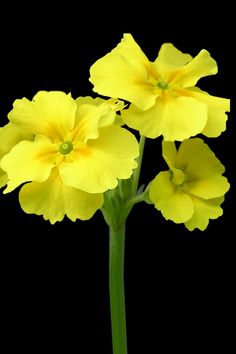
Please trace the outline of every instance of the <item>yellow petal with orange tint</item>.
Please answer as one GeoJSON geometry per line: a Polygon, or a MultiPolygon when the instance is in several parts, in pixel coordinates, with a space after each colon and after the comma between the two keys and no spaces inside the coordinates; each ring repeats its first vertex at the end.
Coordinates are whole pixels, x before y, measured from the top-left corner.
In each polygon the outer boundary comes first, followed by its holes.
{"type": "Polygon", "coordinates": [[[133,38],[131,34],[124,34],[124,36],[120,43],[109,53],[95,62],[90,69],[90,79],[89,79],[94,86],[93,90],[102,95],[117,98],[121,98],[131,102],[141,109],[145,110],[151,107],[155,102],[157,94],[153,88],[148,82],[148,76],[152,70],[151,65],[147,58],[133,38]]]}
{"type": "Polygon", "coordinates": [[[205,127],[207,120],[207,108],[206,104],[191,97],[179,97],[175,98],[168,98],[167,100],[157,99],[156,104],[148,110],[142,111],[132,105],[128,109],[121,112],[121,115],[125,123],[131,128],[139,130],[140,134],[150,138],[155,138],[162,135],[166,141],[184,140],[201,132],[205,127]]]}
{"type": "Polygon", "coordinates": [[[75,112],[77,107],[76,103],[70,94],[65,94],[64,92],[56,91],[39,91],[34,97],[32,102],[25,98],[15,100],[12,111],[7,115],[10,121],[26,132],[38,135],[44,135],[55,141],[61,141],[73,129],[75,120],[75,112]]]}
{"type": "Polygon", "coordinates": [[[3,170],[7,173],[8,177],[8,182],[7,187],[4,191],[4,193],[10,192],[21,184],[25,182],[32,181],[36,181],[41,182],[46,180],[50,175],[52,169],[55,164],[55,155],[57,152],[57,148],[47,137],[39,136],[33,141],[22,141],[17,144],[11,151],[2,158],[0,165],[3,170]]]}
{"type": "Polygon", "coordinates": [[[73,163],[63,163],[60,168],[60,174],[64,183],[69,186],[83,190],[90,193],[101,193],[109,189],[112,189],[116,187],[119,179],[127,179],[132,175],[133,169],[137,167],[137,163],[135,160],[139,153],[139,148],[138,143],[134,136],[127,130],[118,126],[107,126],[101,128],[98,139],[90,140],[87,142],[86,151],[79,150],[76,153],[76,158],[73,163]]]}

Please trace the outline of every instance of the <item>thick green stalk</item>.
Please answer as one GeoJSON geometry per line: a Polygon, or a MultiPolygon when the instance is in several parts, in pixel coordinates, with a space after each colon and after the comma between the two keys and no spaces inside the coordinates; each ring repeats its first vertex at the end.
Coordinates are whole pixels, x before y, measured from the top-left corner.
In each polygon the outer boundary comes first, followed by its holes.
{"type": "Polygon", "coordinates": [[[120,229],[115,229],[110,225],[109,232],[110,239],[109,260],[109,277],[110,299],[111,323],[112,330],[112,334],[113,354],[127,354],[126,322],[125,309],[124,281],[124,266],[125,236],[125,223],[118,228],[120,229]]]}
{"type": "Polygon", "coordinates": [[[109,227],[109,234],[110,238],[109,243],[109,278],[110,300],[111,321],[112,335],[113,354],[127,354],[126,320],[125,307],[124,274],[124,263],[125,241],[125,226],[126,220],[134,204],[143,201],[144,193],[137,194],[140,172],[142,162],[145,138],[141,136],[139,144],[140,153],[137,160],[138,166],[134,171],[131,181],[120,181],[117,189],[109,191],[105,194],[104,204],[102,210],[103,215],[109,227]]]}

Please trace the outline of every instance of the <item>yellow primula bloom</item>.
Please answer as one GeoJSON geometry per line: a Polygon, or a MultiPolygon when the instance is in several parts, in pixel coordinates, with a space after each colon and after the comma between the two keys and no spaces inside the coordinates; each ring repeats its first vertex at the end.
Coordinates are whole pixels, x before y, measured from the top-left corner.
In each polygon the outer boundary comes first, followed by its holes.
{"type": "Polygon", "coordinates": [[[170,43],[163,44],[157,58],[154,62],[149,61],[133,38],[131,34],[124,34],[123,40],[109,53],[95,62],[90,69],[90,80],[94,87],[94,91],[106,96],[121,98],[130,102],[130,107],[122,111],[122,118],[129,127],[139,130],[140,134],[150,138],[155,138],[162,135],[166,141],[184,140],[201,132],[209,137],[218,137],[226,128],[227,112],[231,108],[229,99],[212,96],[195,87],[200,78],[217,73],[217,64],[206,49],[201,50],[196,57],[181,52],[170,43]]]}
{"type": "Polygon", "coordinates": [[[205,143],[199,137],[183,141],[177,152],[174,142],[163,141],[162,146],[163,152],[163,156],[169,168],[170,171],[160,172],[151,183],[149,194],[151,200],[157,208],[167,220],[169,219],[177,223],[184,223],[187,228],[191,231],[195,228],[202,230],[206,229],[210,219],[215,219],[222,215],[223,212],[220,206],[224,199],[224,194],[229,190],[229,184],[226,178],[222,175],[225,171],[224,167],[205,143]]]}
{"type": "MultiPolygon", "coordinates": [[[[2,157],[10,151],[16,144],[22,140],[30,140],[33,138],[32,134],[25,133],[24,131],[15,125],[9,122],[9,123],[4,126],[5,127],[0,127],[0,162],[2,158],[2,157]]],[[[4,171],[0,168],[0,188],[1,188],[7,184],[7,180],[8,180],[6,172],[4,171]]]]}
{"type": "Polygon", "coordinates": [[[134,136],[120,125],[116,112],[123,109],[124,104],[115,99],[105,100],[88,97],[80,97],[75,100],[68,94],[56,91],[39,91],[31,101],[25,98],[16,100],[12,110],[8,116],[10,122],[26,133],[33,134],[33,140],[23,140],[18,143],[2,158],[0,166],[8,175],[7,187],[3,193],[10,192],[23,183],[30,182],[22,187],[20,194],[20,202],[23,209],[28,213],[33,213],[41,215],[52,223],[59,221],[66,215],[73,221],[77,218],[82,219],[89,219],[103,203],[103,192],[109,189],[115,188],[118,183],[118,179],[128,179],[137,165],[135,160],[139,153],[138,144],[134,136]]]}

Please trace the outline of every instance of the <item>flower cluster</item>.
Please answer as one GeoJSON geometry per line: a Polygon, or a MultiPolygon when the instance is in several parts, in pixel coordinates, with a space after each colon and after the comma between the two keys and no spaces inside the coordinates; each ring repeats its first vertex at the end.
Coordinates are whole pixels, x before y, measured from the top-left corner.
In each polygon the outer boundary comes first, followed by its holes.
{"type": "Polygon", "coordinates": [[[207,227],[209,219],[215,219],[223,213],[220,206],[224,199],[224,194],[230,189],[226,178],[222,176],[224,168],[209,147],[199,138],[189,139],[200,133],[208,137],[217,137],[226,129],[227,113],[230,109],[230,99],[212,96],[195,86],[200,78],[217,73],[217,63],[204,48],[196,57],[181,52],[170,43],[166,43],[161,46],[158,56],[154,62],[149,61],[146,56],[130,34],[125,34],[120,43],[110,52],[93,64],[90,70],[90,80],[94,87],[94,91],[106,96],[115,97],[126,100],[131,103],[127,109],[122,110],[121,115],[125,123],[131,128],[138,130],[141,135],[152,139],[163,135],[163,156],[169,167],[169,171],[159,173],[149,185],[149,198],[156,208],[161,211],[164,217],[178,223],[184,223],[189,230],[196,228],[203,230],[207,227]],[[177,153],[174,141],[182,141],[177,153]]]}
{"type": "Polygon", "coordinates": [[[136,129],[141,136],[153,139],[162,136],[162,154],[170,170],[158,174],[151,182],[143,193],[143,198],[137,198],[137,190],[132,183],[128,184],[130,191],[126,193],[123,205],[131,205],[127,199],[147,201],[146,195],[164,217],[178,223],[183,223],[190,230],[197,228],[204,231],[210,219],[214,219],[223,214],[220,206],[229,187],[226,177],[222,176],[224,167],[201,138],[193,138],[200,133],[208,137],[217,137],[226,129],[227,113],[230,109],[230,99],[213,96],[196,86],[200,78],[216,74],[218,69],[215,61],[204,48],[195,57],[181,52],[170,43],[162,44],[156,60],[150,61],[135,41],[131,34],[124,34],[123,39],[113,50],[98,60],[91,66],[89,79],[93,86],[93,90],[106,98],[81,97],[74,99],[68,94],[58,91],[39,91],[31,101],[25,98],[16,100],[8,117],[10,122],[4,127],[0,128],[0,187],[6,186],[4,193],[8,193],[23,184],[19,196],[21,206],[26,213],[34,213],[53,223],[62,220],[66,214],[73,222],[78,218],[84,220],[91,218],[97,210],[103,208],[109,212],[113,202],[109,201],[109,191],[118,189],[120,180],[132,180],[132,175],[136,168],[140,169],[139,146],[135,137],[128,128],[136,129]],[[181,141],[178,151],[175,145],[175,141],[181,141]],[[109,209],[104,204],[104,200],[109,202],[109,209]]]}

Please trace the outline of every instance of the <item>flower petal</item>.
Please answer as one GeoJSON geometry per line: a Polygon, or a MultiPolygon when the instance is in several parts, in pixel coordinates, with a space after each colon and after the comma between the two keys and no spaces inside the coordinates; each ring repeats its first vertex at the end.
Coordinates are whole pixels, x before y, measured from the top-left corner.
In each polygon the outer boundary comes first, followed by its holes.
{"type": "Polygon", "coordinates": [[[8,153],[14,145],[16,145],[19,141],[24,140],[30,140],[32,139],[32,135],[25,132],[15,125],[9,122],[9,123],[5,125],[6,126],[0,128],[0,158],[6,153],[8,153]]]}
{"type": "Polygon", "coordinates": [[[224,167],[207,145],[201,138],[195,138],[194,139],[186,140],[182,143],[177,153],[175,166],[185,172],[188,177],[185,183],[185,190],[194,195],[206,199],[216,198],[225,194],[229,188],[229,184],[226,178],[220,175],[225,171],[224,167]]]}
{"type": "Polygon", "coordinates": [[[228,182],[226,177],[220,176],[214,176],[212,175],[211,177],[197,180],[190,181],[186,183],[185,184],[186,189],[192,194],[198,197],[200,197],[204,199],[210,199],[219,197],[223,195],[229,190],[230,186],[228,182]]]}
{"type": "Polygon", "coordinates": [[[23,186],[19,194],[19,198],[22,209],[27,213],[32,214],[43,215],[45,220],[49,220],[52,224],[63,219],[66,214],[70,220],[74,221],[77,219],[86,220],[91,218],[94,214],[103,204],[103,194],[90,194],[77,189],[70,187],[64,185],[58,173],[57,167],[52,170],[51,176],[45,181],[41,183],[35,182],[28,183],[23,186]]]}
{"type": "Polygon", "coordinates": [[[82,142],[86,143],[88,139],[96,139],[99,135],[99,128],[104,126],[111,125],[115,123],[116,115],[116,111],[123,109],[124,103],[115,99],[103,100],[99,98],[99,100],[93,99],[86,97],[79,97],[76,101],[78,107],[75,115],[76,119],[75,123],[76,127],[71,135],[72,140],[78,140],[82,142]]]}
{"type": "Polygon", "coordinates": [[[230,112],[230,100],[225,98],[218,97],[209,95],[207,92],[203,91],[196,87],[187,90],[191,95],[191,96],[207,104],[208,110],[208,117],[206,125],[201,133],[209,137],[218,137],[222,132],[226,130],[227,113],[224,112],[230,112]]]}
{"type": "Polygon", "coordinates": [[[41,136],[37,136],[34,141],[22,141],[17,144],[10,152],[3,157],[0,164],[2,169],[7,172],[9,180],[7,187],[4,191],[5,194],[13,190],[22,183],[30,181],[36,181],[41,182],[45,180],[50,176],[51,170],[55,163],[55,155],[57,152],[57,148],[48,138],[41,136]]]}
{"type": "Polygon", "coordinates": [[[155,102],[157,95],[153,89],[153,87],[147,83],[147,79],[152,66],[151,65],[147,58],[133,38],[131,34],[124,34],[124,36],[120,43],[109,53],[95,62],[90,69],[90,79],[89,79],[94,86],[94,91],[102,95],[124,99],[133,103],[139,108],[144,110],[150,108],[155,102]]]}
{"type": "Polygon", "coordinates": [[[111,98],[109,99],[103,99],[99,97],[94,98],[87,96],[85,97],[79,97],[76,99],[77,107],[76,117],[76,121],[75,125],[84,118],[82,111],[80,106],[86,104],[86,105],[99,106],[104,105],[101,107],[107,106],[108,110],[104,116],[103,114],[99,121],[99,127],[105,126],[108,125],[117,124],[116,119],[120,119],[116,114],[115,112],[120,111],[124,108],[124,102],[116,99],[111,98]]]}
{"type": "Polygon", "coordinates": [[[189,62],[192,60],[192,56],[188,54],[182,53],[181,51],[174,47],[174,45],[170,43],[164,43],[161,47],[157,58],[154,63],[155,66],[161,77],[165,79],[165,81],[169,82],[175,71],[180,68],[184,66],[189,62]]]}
{"type": "Polygon", "coordinates": [[[179,188],[173,185],[171,181],[171,176],[169,172],[160,172],[151,183],[150,188],[149,197],[154,203],[156,209],[160,210],[165,219],[174,221],[176,223],[182,223],[188,221],[193,215],[194,209],[192,199],[179,188]]]}
{"type": "MultiPolygon", "coordinates": [[[[13,124],[12,123],[8,123],[3,127],[0,128],[0,160],[1,160],[3,156],[7,153],[20,141],[24,139],[28,140],[33,138],[31,134],[26,134],[19,128],[13,124]]],[[[4,171],[0,168],[0,188],[1,188],[6,185],[8,178],[6,172],[4,171]]]]}
{"type": "Polygon", "coordinates": [[[224,197],[213,199],[205,200],[198,198],[194,198],[193,196],[194,209],[194,213],[191,219],[186,222],[185,223],[186,228],[191,231],[197,228],[203,231],[206,229],[209,223],[209,219],[215,219],[219,217],[223,214],[223,210],[220,206],[223,201],[224,201],[224,197]]]}
{"type": "Polygon", "coordinates": [[[8,179],[8,177],[5,171],[3,171],[0,167],[0,188],[4,187],[7,183],[8,179]]]}
{"type": "Polygon", "coordinates": [[[67,134],[72,130],[74,126],[75,113],[77,106],[69,93],[68,95],[63,92],[57,91],[52,91],[48,92],[44,91],[39,91],[33,98],[32,102],[25,98],[15,100],[12,111],[8,115],[9,120],[25,131],[30,133],[49,136],[54,141],[63,141],[67,134]]]}
{"type": "Polygon", "coordinates": [[[73,163],[63,163],[60,168],[60,174],[65,184],[85,191],[91,193],[100,193],[110,189],[115,188],[118,182],[116,178],[123,179],[128,179],[132,174],[132,170],[138,166],[135,160],[139,153],[138,143],[133,135],[125,129],[117,126],[108,126],[100,129],[99,133],[99,138],[95,140],[89,140],[85,152],[79,150],[73,163]]]}
{"type": "Polygon", "coordinates": [[[224,166],[221,163],[217,158],[214,153],[209,147],[202,139],[198,138],[193,138],[182,142],[178,150],[176,157],[176,167],[184,171],[195,179],[198,178],[209,177],[213,175],[221,175],[225,170],[224,166]]]}
{"type": "Polygon", "coordinates": [[[121,115],[127,125],[132,128],[139,130],[141,135],[151,138],[156,138],[162,134],[166,141],[172,141],[177,140],[181,141],[199,133],[204,129],[207,121],[207,105],[191,97],[183,97],[171,98],[167,97],[166,99],[157,99],[155,106],[146,111],[142,111],[132,105],[128,109],[121,112],[121,115]]]}
{"type": "Polygon", "coordinates": [[[174,142],[171,142],[163,140],[162,143],[162,154],[166,162],[170,169],[172,169],[175,164],[175,162],[177,151],[176,147],[174,142]]]}
{"type": "Polygon", "coordinates": [[[131,128],[138,130],[140,134],[146,137],[151,138],[156,138],[162,134],[162,123],[163,107],[157,102],[154,106],[145,111],[141,110],[132,104],[128,108],[121,111],[121,116],[125,123],[127,125],[131,128]]]}
{"type": "Polygon", "coordinates": [[[195,85],[201,77],[203,77],[216,74],[218,70],[216,61],[211,57],[209,52],[204,49],[200,51],[198,55],[191,60],[187,65],[182,68],[177,72],[176,73],[174,79],[175,84],[177,84],[184,87],[190,87],[195,86],[195,85]]]}
{"type": "Polygon", "coordinates": [[[166,102],[164,106],[163,119],[163,136],[165,140],[170,141],[178,140],[181,141],[190,137],[196,135],[201,132],[204,128],[206,124],[207,120],[207,108],[205,104],[194,99],[187,97],[179,97],[175,99],[171,99],[166,102]]]}

